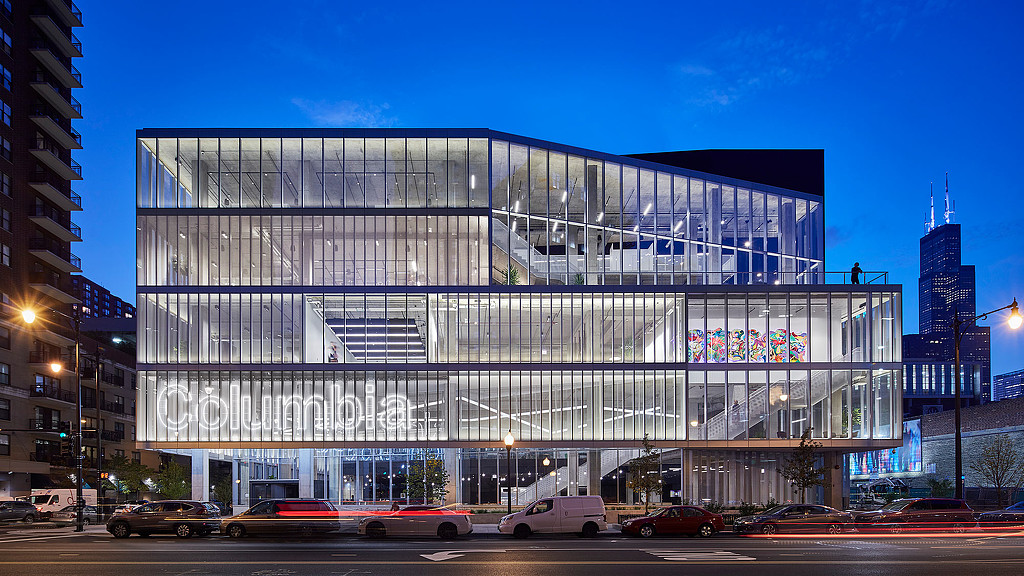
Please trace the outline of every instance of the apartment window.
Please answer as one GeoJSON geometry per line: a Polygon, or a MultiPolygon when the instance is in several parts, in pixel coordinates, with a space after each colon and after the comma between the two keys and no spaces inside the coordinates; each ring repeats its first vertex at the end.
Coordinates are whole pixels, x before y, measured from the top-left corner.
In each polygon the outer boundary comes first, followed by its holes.
{"type": "Polygon", "coordinates": [[[0,399],[0,420],[10,420],[10,399],[0,399]]]}
{"type": "Polygon", "coordinates": [[[9,34],[4,30],[0,29],[0,47],[6,54],[10,55],[12,47],[11,38],[9,34]]]}
{"type": "Polygon", "coordinates": [[[11,255],[11,250],[9,246],[3,243],[0,247],[0,264],[7,266],[11,265],[10,259],[11,255]]]}
{"type": "Polygon", "coordinates": [[[37,390],[41,391],[46,389],[55,390],[60,390],[60,379],[41,374],[35,374],[35,385],[37,390]]]}
{"type": "Polygon", "coordinates": [[[124,458],[125,458],[125,451],[122,449],[115,449],[114,452],[115,457],[124,458]]]}
{"type": "Polygon", "coordinates": [[[10,436],[6,434],[0,434],[0,455],[6,456],[10,456],[10,436]]]}
{"type": "MultiPolygon", "coordinates": [[[[12,157],[11,146],[10,141],[5,138],[0,138],[0,157],[10,161],[12,157]]],[[[10,195],[9,191],[6,195],[10,195]]]]}
{"type": "Polygon", "coordinates": [[[0,100],[0,120],[2,120],[5,125],[10,126],[11,124],[11,109],[9,104],[2,100],[0,100]]]}
{"type": "Polygon", "coordinates": [[[0,75],[2,75],[2,84],[5,89],[11,90],[11,81],[12,77],[10,72],[7,68],[0,64],[0,75]]]}
{"type": "Polygon", "coordinates": [[[1,193],[7,196],[11,196],[11,179],[9,175],[3,172],[0,172],[0,193],[1,193]]]}
{"type": "Polygon", "coordinates": [[[0,348],[10,349],[11,345],[11,336],[10,329],[5,327],[0,327],[0,348]]]}
{"type": "Polygon", "coordinates": [[[132,462],[137,463],[141,462],[141,453],[137,451],[133,451],[132,453],[132,457],[131,458],[132,462]]]}
{"type": "Polygon", "coordinates": [[[0,363],[0,385],[10,386],[10,365],[5,363],[0,363]]]}
{"type": "Polygon", "coordinates": [[[11,214],[9,210],[5,209],[0,209],[0,228],[7,231],[11,232],[11,214]]]}

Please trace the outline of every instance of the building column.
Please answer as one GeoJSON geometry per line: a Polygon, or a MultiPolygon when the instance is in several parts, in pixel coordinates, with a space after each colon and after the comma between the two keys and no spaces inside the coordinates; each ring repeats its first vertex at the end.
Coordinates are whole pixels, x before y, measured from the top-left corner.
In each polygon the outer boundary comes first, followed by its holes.
{"type": "Polygon", "coordinates": [[[446,448],[442,450],[442,456],[444,468],[448,475],[448,479],[446,485],[447,492],[444,500],[445,505],[461,502],[461,490],[459,458],[458,449],[452,448],[446,448]]]}
{"type": "Polygon", "coordinates": [[[587,495],[601,495],[602,463],[603,450],[590,450],[588,453],[588,478],[587,495]]]}
{"type": "Polygon", "coordinates": [[[830,451],[823,454],[823,463],[825,468],[824,489],[824,504],[831,507],[841,510],[847,508],[844,501],[845,489],[845,472],[843,468],[844,459],[842,454],[837,452],[830,451]]]}
{"type": "Polygon", "coordinates": [[[297,450],[297,455],[298,477],[299,481],[298,485],[299,495],[300,498],[313,498],[313,480],[315,475],[314,470],[314,450],[310,448],[302,448],[297,450]]]}
{"type": "Polygon", "coordinates": [[[206,501],[210,500],[210,475],[209,454],[207,450],[201,449],[193,449],[191,452],[191,465],[192,477],[191,481],[192,497],[193,500],[206,501]]]}

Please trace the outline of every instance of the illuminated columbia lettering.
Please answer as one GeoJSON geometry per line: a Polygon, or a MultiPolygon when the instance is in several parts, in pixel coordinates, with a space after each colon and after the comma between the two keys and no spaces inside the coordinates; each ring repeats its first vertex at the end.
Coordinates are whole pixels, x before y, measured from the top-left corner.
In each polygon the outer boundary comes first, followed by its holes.
{"type": "Polygon", "coordinates": [[[373,384],[366,384],[363,394],[345,393],[340,384],[329,384],[320,392],[308,394],[293,393],[285,395],[263,394],[256,396],[235,382],[223,387],[209,387],[207,391],[196,391],[183,384],[172,383],[160,388],[157,395],[156,416],[158,426],[172,437],[193,429],[205,436],[241,437],[245,439],[267,433],[296,439],[341,440],[373,435],[376,429],[387,435],[405,438],[414,426],[412,407],[405,395],[391,392],[378,398],[373,384]]]}

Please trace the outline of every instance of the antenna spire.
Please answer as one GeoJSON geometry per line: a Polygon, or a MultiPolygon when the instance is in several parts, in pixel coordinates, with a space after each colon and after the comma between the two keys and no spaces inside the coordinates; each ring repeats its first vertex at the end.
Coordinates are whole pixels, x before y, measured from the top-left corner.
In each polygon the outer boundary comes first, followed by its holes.
{"type": "Polygon", "coordinates": [[[926,233],[929,232],[935,228],[934,196],[933,187],[934,183],[930,181],[930,210],[929,217],[925,223],[926,233]]]}
{"type": "Polygon", "coordinates": [[[946,224],[952,223],[955,212],[954,205],[950,199],[949,195],[948,178],[948,172],[946,172],[945,189],[945,201],[944,220],[946,224]]]}

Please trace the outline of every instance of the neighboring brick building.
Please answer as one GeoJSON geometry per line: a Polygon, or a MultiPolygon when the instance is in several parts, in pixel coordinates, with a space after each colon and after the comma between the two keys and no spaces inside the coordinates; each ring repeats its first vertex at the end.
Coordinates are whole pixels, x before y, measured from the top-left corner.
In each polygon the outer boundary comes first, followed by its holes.
{"type": "MultiPolygon", "coordinates": [[[[979,477],[970,469],[971,462],[977,457],[988,442],[1001,435],[1008,435],[1016,446],[1024,447],[1024,398],[1017,398],[966,408],[962,412],[963,466],[966,488],[977,487],[987,484],[979,477]]],[[[913,482],[914,487],[924,486],[927,477],[955,479],[954,446],[954,411],[946,411],[923,416],[921,420],[922,444],[924,469],[920,480],[913,482]]]]}

